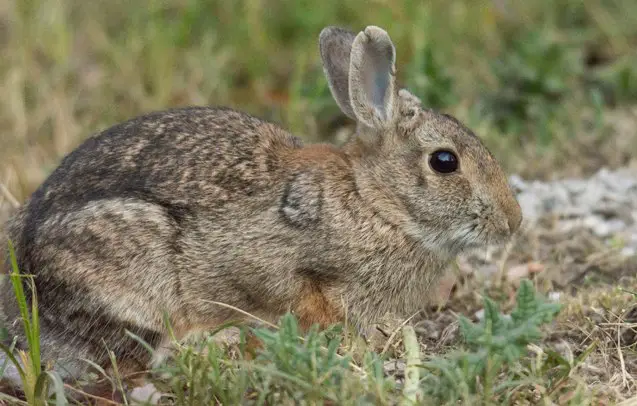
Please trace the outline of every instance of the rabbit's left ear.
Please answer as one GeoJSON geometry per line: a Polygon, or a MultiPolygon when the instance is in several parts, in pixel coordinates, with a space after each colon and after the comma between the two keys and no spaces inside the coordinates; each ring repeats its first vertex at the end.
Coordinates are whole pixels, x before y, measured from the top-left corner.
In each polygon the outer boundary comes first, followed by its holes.
{"type": "Polygon", "coordinates": [[[395,57],[395,48],[387,32],[378,27],[369,26],[357,35],[352,44],[349,74],[349,93],[351,107],[358,121],[371,128],[384,130],[393,119],[396,110],[395,57]]]}
{"type": "Polygon", "coordinates": [[[355,33],[343,28],[332,26],[328,26],[322,30],[319,37],[320,53],[323,64],[324,72],[326,77],[333,97],[343,113],[352,119],[358,120],[352,108],[350,100],[350,86],[349,82],[350,60],[352,45],[356,37],[355,33]]]}

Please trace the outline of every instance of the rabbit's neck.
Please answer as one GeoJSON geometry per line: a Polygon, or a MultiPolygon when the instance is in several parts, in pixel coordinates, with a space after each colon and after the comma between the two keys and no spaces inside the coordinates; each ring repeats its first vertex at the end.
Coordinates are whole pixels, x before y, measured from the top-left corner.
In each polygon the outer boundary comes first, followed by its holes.
{"type": "Polygon", "coordinates": [[[352,223],[343,225],[342,234],[347,235],[354,231],[361,237],[347,245],[347,250],[336,257],[347,258],[347,264],[334,264],[338,267],[346,269],[351,276],[339,293],[345,300],[357,325],[363,329],[388,312],[408,316],[429,305],[436,295],[439,279],[445,272],[447,266],[455,255],[446,251],[432,248],[411,232],[409,220],[402,216],[399,208],[388,198],[383,199],[371,183],[362,187],[356,187],[357,204],[348,203],[348,209],[351,214],[352,223]]]}
{"type": "Polygon", "coordinates": [[[361,329],[368,328],[386,314],[391,313],[405,318],[435,303],[441,296],[440,279],[446,274],[449,261],[445,258],[440,258],[425,249],[414,244],[402,244],[398,241],[378,241],[385,246],[379,246],[375,252],[359,253],[353,257],[351,273],[352,277],[340,292],[356,325],[361,329]]]}

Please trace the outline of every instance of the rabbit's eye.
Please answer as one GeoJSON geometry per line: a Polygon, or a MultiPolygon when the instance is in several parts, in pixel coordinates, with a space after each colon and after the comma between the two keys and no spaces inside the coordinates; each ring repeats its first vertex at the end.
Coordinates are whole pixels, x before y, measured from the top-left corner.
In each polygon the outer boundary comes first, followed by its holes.
{"type": "Polygon", "coordinates": [[[432,169],[437,172],[445,174],[452,173],[458,169],[458,160],[456,156],[453,152],[446,150],[440,150],[433,153],[430,158],[429,162],[432,169]]]}

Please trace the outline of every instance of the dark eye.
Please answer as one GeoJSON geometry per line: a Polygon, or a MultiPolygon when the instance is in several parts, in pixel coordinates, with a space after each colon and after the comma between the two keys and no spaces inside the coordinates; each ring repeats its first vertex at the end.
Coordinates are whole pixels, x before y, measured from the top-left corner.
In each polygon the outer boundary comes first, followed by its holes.
{"type": "Polygon", "coordinates": [[[452,173],[458,169],[458,159],[454,153],[446,150],[440,150],[433,153],[430,158],[429,162],[432,169],[437,172],[445,174],[452,173]]]}

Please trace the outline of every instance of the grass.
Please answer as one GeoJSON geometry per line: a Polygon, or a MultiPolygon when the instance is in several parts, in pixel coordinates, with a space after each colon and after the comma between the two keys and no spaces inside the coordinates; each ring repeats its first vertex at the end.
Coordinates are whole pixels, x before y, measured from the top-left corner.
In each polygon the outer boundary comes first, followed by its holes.
{"type": "MultiPolygon", "coordinates": [[[[475,130],[509,172],[535,178],[588,174],[604,166],[614,167],[631,164],[637,152],[637,29],[635,0],[566,0],[506,1],[324,0],[321,5],[305,0],[148,0],[144,2],[56,0],[0,0],[0,205],[0,221],[33,192],[65,154],[93,132],[145,112],[177,106],[211,104],[228,105],[277,122],[309,141],[340,142],[352,128],[332,100],[319,63],[317,35],[325,25],[344,25],[356,30],[373,23],[387,29],[397,47],[399,79],[428,105],[455,115],[475,130]]],[[[356,345],[346,331],[314,331],[299,339],[294,319],[286,316],[276,330],[258,330],[266,348],[257,359],[246,359],[241,345],[222,345],[211,339],[180,347],[169,363],[153,374],[156,386],[170,394],[169,400],[177,404],[292,402],[306,395],[311,403],[395,404],[419,396],[423,403],[498,404],[607,404],[637,397],[636,297],[635,263],[623,261],[607,244],[582,233],[570,235],[552,233],[549,226],[540,225],[523,236],[508,253],[491,260],[503,268],[532,260],[542,263],[547,270],[533,279],[537,292],[561,294],[562,311],[542,329],[546,335],[518,324],[534,317],[514,318],[514,285],[499,278],[464,277],[446,307],[427,313],[428,328],[420,328],[417,320],[380,337],[380,345],[356,345]],[[410,329],[413,323],[420,348],[415,348],[410,329]],[[483,320],[471,316],[485,308],[483,320]],[[459,325],[465,333],[475,333],[463,341],[459,325]]],[[[29,404],[43,401],[43,394],[60,390],[59,377],[38,362],[37,307],[22,308],[30,349],[21,356],[29,404]]],[[[29,279],[14,268],[12,280],[29,279]]]]}

